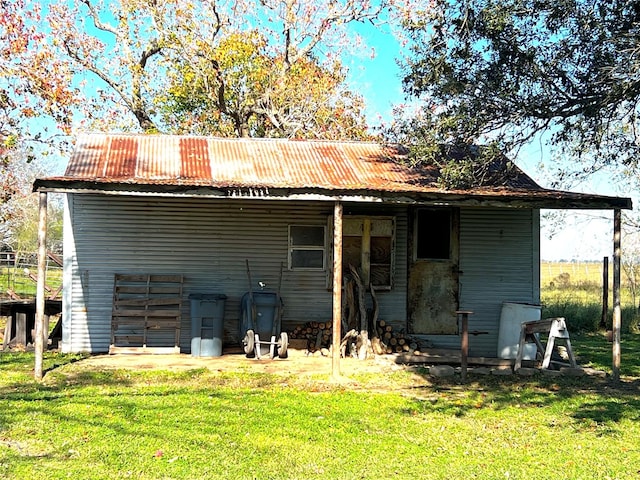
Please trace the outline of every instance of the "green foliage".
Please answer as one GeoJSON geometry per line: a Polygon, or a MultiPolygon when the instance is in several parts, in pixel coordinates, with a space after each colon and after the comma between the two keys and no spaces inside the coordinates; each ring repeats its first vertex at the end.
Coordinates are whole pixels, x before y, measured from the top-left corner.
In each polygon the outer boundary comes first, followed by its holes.
{"type": "Polygon", "coordinates": [[[422,120],[430,127],[437,142],[469,144],[496,140],[506,152],[515,152],[541,132],[549,132],[551,144],[566,157],[587,161],[585,172],[593,171],[599,165],[611,163],[635,165],[640,154],[637,140],[640,61],[636,58],[640,37],[637,20],[640,9],[638,2],[567,0],[552,2],[533,0],[465,0],[461,1],[435,0],[421,12],[415,12],[405,26],[412,41],[410,57],[406,60],[404,81],[406,92],[423,100],[422,120]]]}
{"type": "Polygon", "coordinates": [[[260,32],[254,31],[230,34],[213,46],[203,46],[200,63],[196,64],[178,60],[175,71],[169,71],[170,85],[166,94],[155,99],[163,115],[163,122],[169,130],[178,133],[188,133],[223,136],[282,137],[339,139],[357,139],[366,136],[366,125],[362,112],[362,98],[345,88],[346,78],[341,64],[322,65],[311,56],[299,59],[294,65],[288,65],[282,55],[270,53],[268,42],[260,32]]]}

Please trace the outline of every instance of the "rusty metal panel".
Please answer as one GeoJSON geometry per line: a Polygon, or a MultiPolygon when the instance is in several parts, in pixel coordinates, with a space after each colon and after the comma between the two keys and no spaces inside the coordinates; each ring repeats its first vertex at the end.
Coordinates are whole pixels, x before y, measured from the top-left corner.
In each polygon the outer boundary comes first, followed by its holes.
{"type": "Polygon", "coordinates": [[[228,189],[229,196],[237,196],[237,188],[259,192],[258,196],[269,196],[269,189],[295,189],[294,196],[301,193],[331,196],[333,190],[343,198],[345,194],[379,196],[396,202],[493,207],[497,205],[521,208],[587,208],[591,209],[632,208],[630,198],[600,196],[543,189],[505,158],[498,159],[493,167],[495,171],[508,171],[508,178],[474,188],[457,191],[441,189],[437,183],[439,174],[435,166],[410,166],[400,161],[407,156],[402,147],[389,147],[373,142],[322,141],[277,139],[221,138],[159,135],[93,134],[80,136],[64,176],[37,179],[34,184],[35,190],[64,191],[115,190],[122,193],[124,183],[130,192],[151,193],[184,192],[188,186],[206,186],[215,189],[228,189]],[[177,191],[166,188],[171,186],[181,187],[177,191]]]}
{"type": "Polygon", "coordinates": [[[107,144],[108,153],[104,176],[108,178],[116,178],[128,180],[136,177],[136,167],[138,159],[138,137],[128,136],[130,137],[116,137],[110,138],[107,144]]]}
{"type": "Polygon", "coordinates": [[[183,183],[261,187],[392,190],[416,190],[413,172],[392,162],[382,146],[376,143],[309,141],[296,141],[277,139],[224,139],[220,138],[152,135],[115,135],[97,134],[80,137],[65,174],[66,179],[99,179],[112,182],[124,182],[164,183],[179,180],[183,183]]]}
{"type": "Polygon", "coordinates": [[[208,142],[203,138],[198,138],[180,137],[178,141],[179,145],[180,170],[179,175],[181,179],[190,179],[204,181],[202,182],[211,180],[211,163],[209,153],[208,142]]]}

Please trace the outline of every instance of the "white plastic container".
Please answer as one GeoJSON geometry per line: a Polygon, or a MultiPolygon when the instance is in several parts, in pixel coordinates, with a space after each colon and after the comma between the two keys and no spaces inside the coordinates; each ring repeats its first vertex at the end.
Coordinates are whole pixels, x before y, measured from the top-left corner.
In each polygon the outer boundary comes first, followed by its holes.
{"type": "MultiPolygon", "coordinates": [[[[513,302],[504,302],[502,306],[499,329],[497,356],[502,359],[514,359],[517,357],[521,328],[521,324],[525,322],[540,320],[541,316],[541,306],[532,304],[513,302]]],[[[535,360],[535,357],[537,349],[535,344],[531,343],[526,343],[523,355],[523,360],[535,360]]]]}

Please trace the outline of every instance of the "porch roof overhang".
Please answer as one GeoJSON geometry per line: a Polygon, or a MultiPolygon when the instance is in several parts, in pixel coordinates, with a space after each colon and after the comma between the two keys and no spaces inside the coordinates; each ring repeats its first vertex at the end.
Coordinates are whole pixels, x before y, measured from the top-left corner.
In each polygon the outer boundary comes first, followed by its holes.
{"type": "Polygon", "coordinates": [[[390,191],[366,189],[335,189],[303,187],[296,188],[271,187],[259,184],[251,185],[226,185],[212,184],[208,185],[184,182],[152,182],[154,183],[104,181],[100,179],[85,179],[58,177],[35,180],[34,190],[42,192],[61,193],[178,197],[221,198],[235,199],[301,201],[331,201],[440,206],[521,208],[550,209],[590,209],[595,210],[632,209],[631,198],[597,195],[545,189],[533,191],[521,189],[493,189],[465,191],[442,190],[404,191],[390,191]]]}
{"type": "Polygon", "coordinates": [[[339,377],[339,342],[341,337],[342,203],[359,202],[454,206],[556,209],[583,209],[614,210],[614,268],[613,371],[615,379],[619,379],[621,310],[620,305],[621,209],[632,209],[632,199],[544,189],[508,161],[493,166],[509,172],[508,179],[499,186],[491,185],[461,191],[443,190],[437,187],[438,172],[432,167],[413,168],[400,161],[401,149],[389,149],[378,144],[339,142],[296,142],[281,140],[220,139],[171,136],[101,135],[80,137],[64,177],[37,179],[33,188],[40,193],[40,204],[36,336],[34,377],[42,379],[43,336],[44,326],[47,192],[91,194],[206,197],[211,198],[323,201],[334,202],[334,221],[333,311],[333,335],[332,374],[339,377]]]}

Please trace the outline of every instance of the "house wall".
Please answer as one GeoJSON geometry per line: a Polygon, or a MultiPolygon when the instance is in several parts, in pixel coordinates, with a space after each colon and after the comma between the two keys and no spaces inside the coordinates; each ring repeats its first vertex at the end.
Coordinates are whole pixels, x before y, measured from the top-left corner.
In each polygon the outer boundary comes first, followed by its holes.
{"type": "MultiPolygon", "coordinates": [[[[469,330],[474,331],[489,331],[489,334],[470,336],[469,347],[472,355],[494,357],[497,353],[501,311],[503,302],[540,304],[539,261],[540,250],[539,239],[539,210],[521,209],[490,209],[470,208],[460,210],[460,309],[474,311],[469,320],[469,330]]],[[[459,345],[459,339],[451,338],[451,345],[459,345]]],[[[440,339],[443,344],[447,343],[446,339],[440,339]]]]}
{"type": "MultiPolygon", "coordinates": [[[[245,260],[249,259],[254,289],[260,280],[273,290],[277,288],[281,261],[285,264],[281,293],[284,300],[283,329],[289,330],[308,321],[330,321],[332,314],[330,272],[287,271],[288,224],[327,225],[333,212],[332,203],[321,203],[255,200],[231,200],[84,195],[68,195],[65,218],[63,334],[62,351],[107,352],[110,341],[110,326],[114,273],[182,273],[185,277],[183,318],[181,343],[187,352],[190,347],[190,320],[188,295],[192,293],[224,293],[227,297],[225,312],[225,342],[237,342],[241,297],[249,289],[245,260]]],[[[539,214],[538,210],[463,208],[460,212],[460,308],[471,310],[470,330],[487,331],[491,334],[470,337],[470,354],[496,356],[502,303],[507,301],[539,304],[539,214]]],[[[394,286],[390,292],[379,292],[380,317],[400,330],[406,329],[407,249],[407,208],[344,204],[344,215],[393,215],[396,219],[396,239],[394,286]]],[[[427,336],[436,347],[459,348],[460,338],[456,335],[427,336]]]]}
{"type": "MultiPolygon", "coordinates": [[[[333,210],[333,203],[320,203],[279,201],[141,197],[68,194],[66,202],[64,241],[64,302],[62,350],[67,351],[107,352],[109,347],[114,273],[177,273],[185,276],[181,345],[188,351],[190,347],[190,320],[188,295],[192,293],[224,293],[227,297],[225,312],[225,342],[237,342],[241,297],[249,288],[245,259],[249,260],[254,290],[259,281],[265,282],[268,289],[277,290],[281,261],[285,266],[282,278],[281,294],[284,300],[283,330],[310,321],[330,321],[332,316],[332,295],[328,279],[331,272],[287,271],[288,225],[327,225],[333,210]]],[[[402,207],[363,207],[345,204],[344,214],[396,215],[396,267],[394,288],[389,292],[380,292],[380,317],[403,329],[406,321],[406,209],[402,207]]]]}

